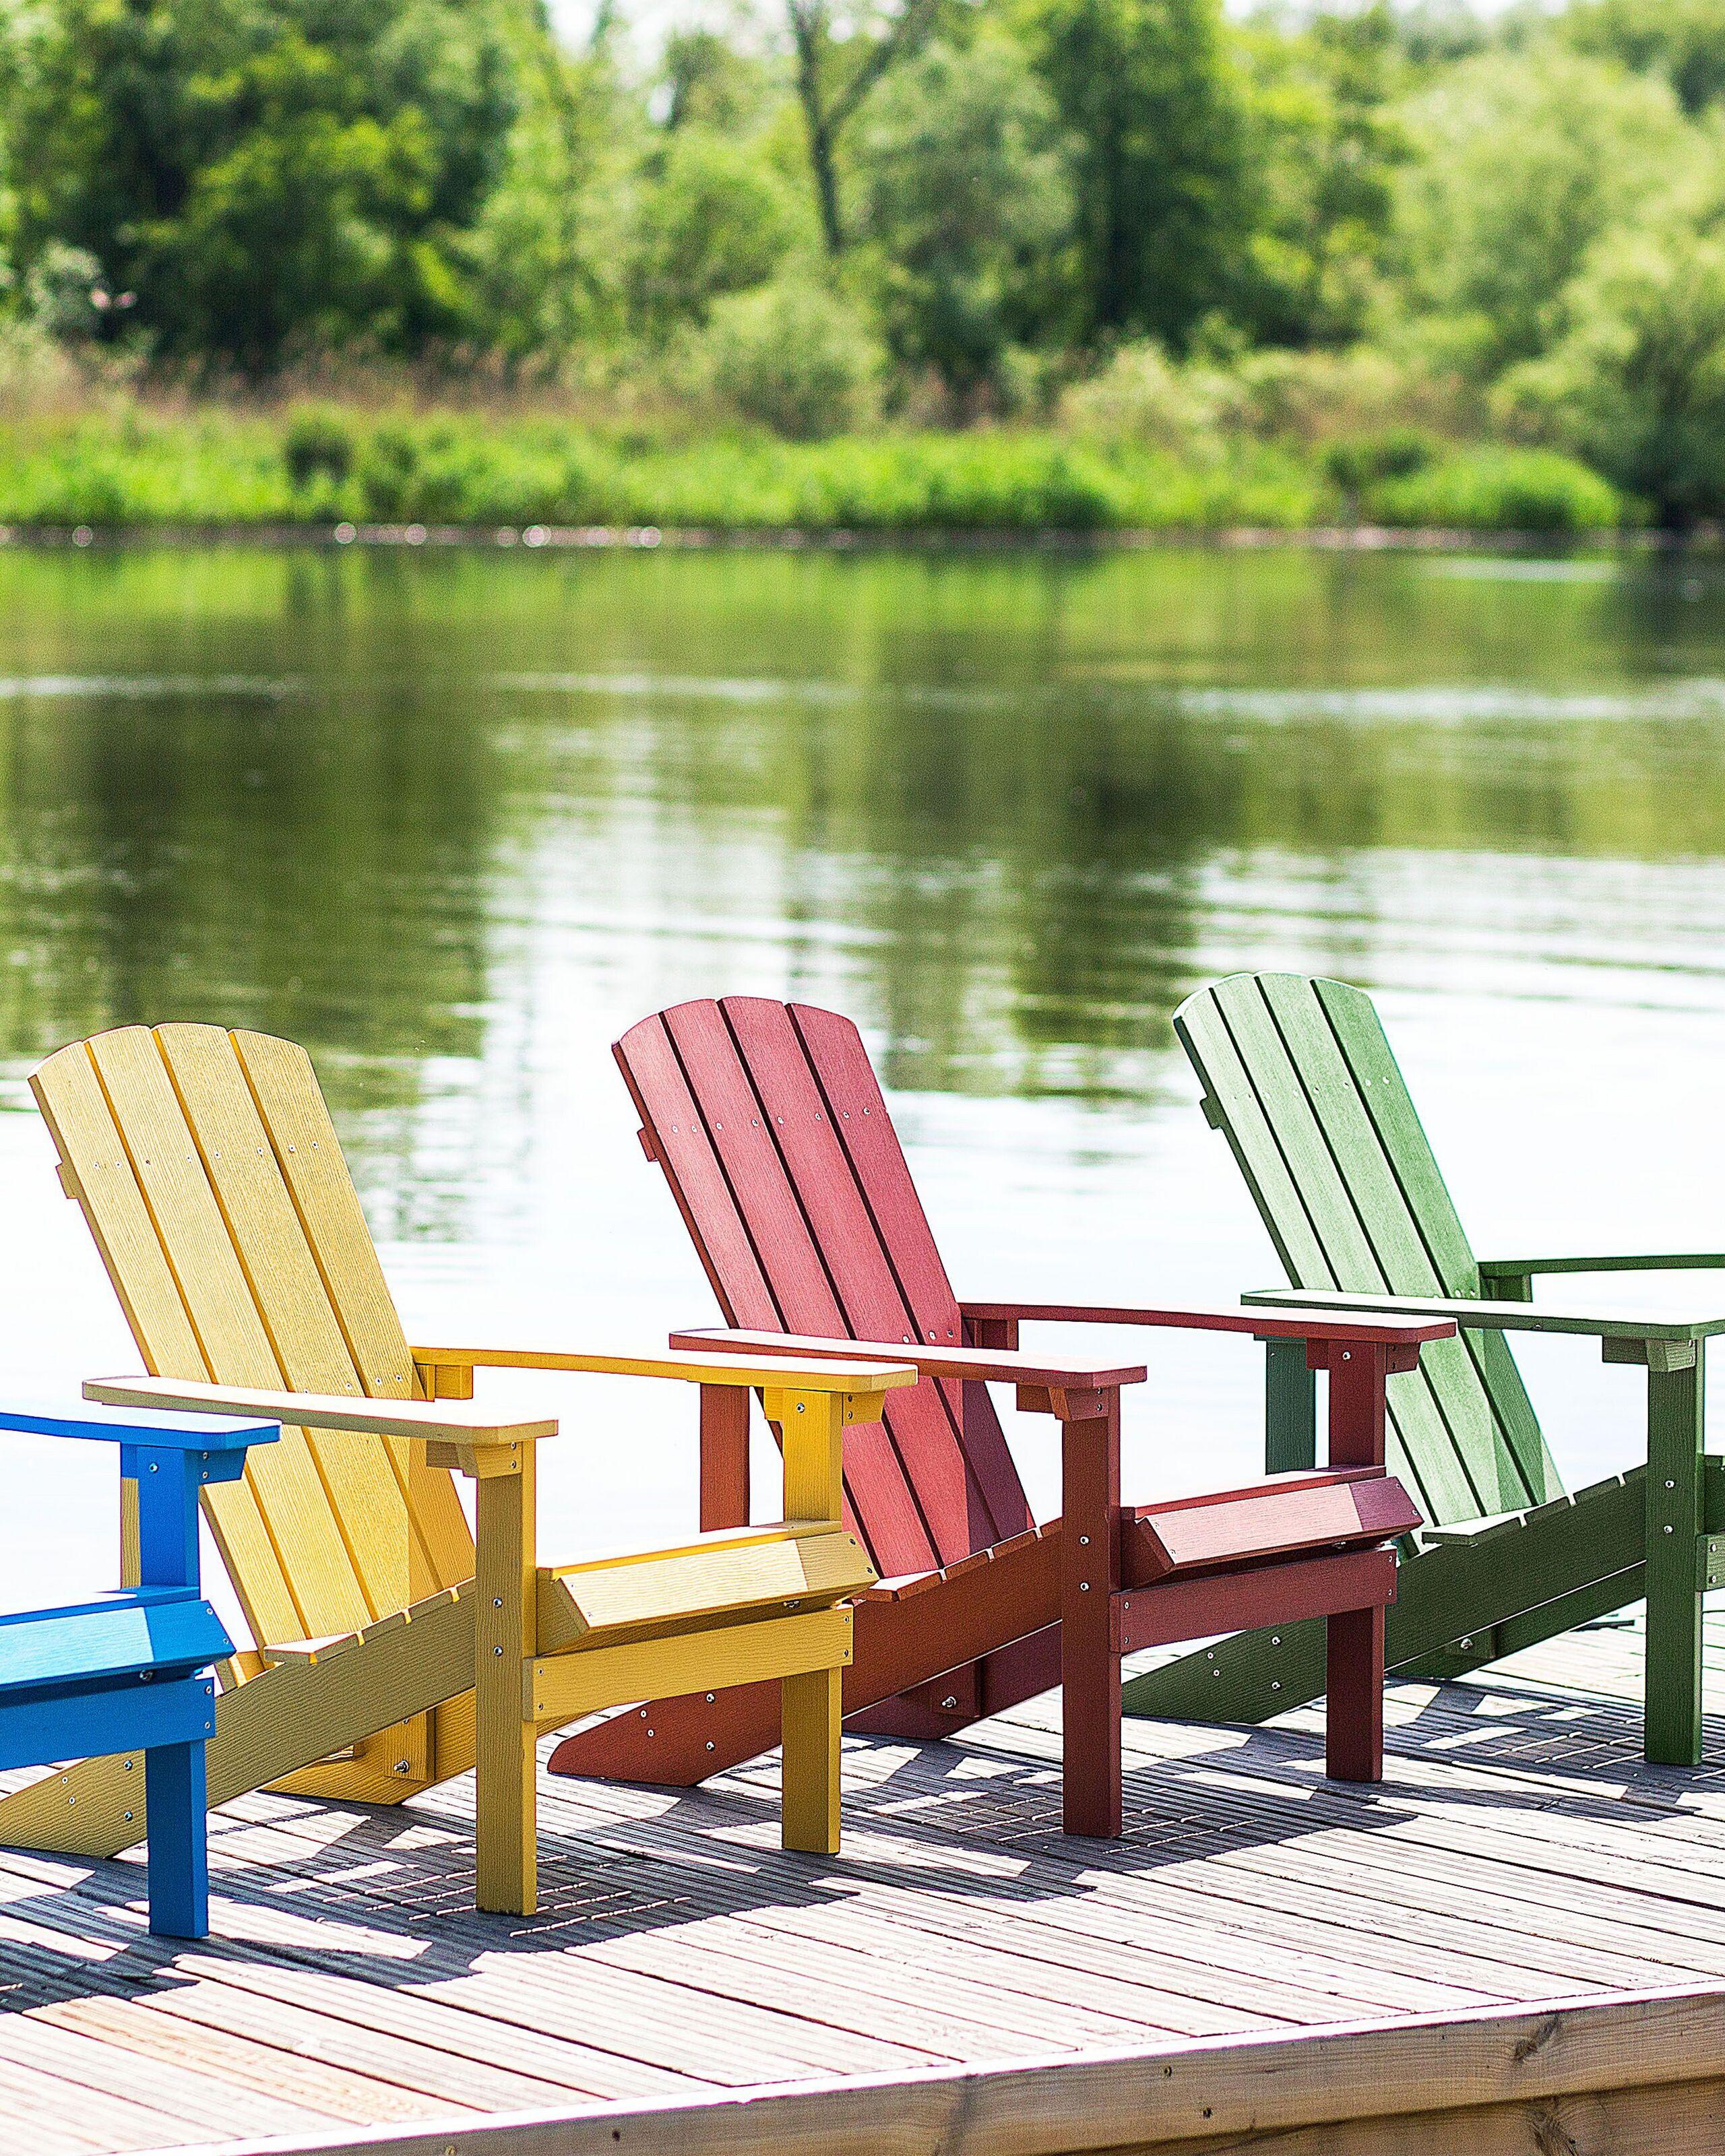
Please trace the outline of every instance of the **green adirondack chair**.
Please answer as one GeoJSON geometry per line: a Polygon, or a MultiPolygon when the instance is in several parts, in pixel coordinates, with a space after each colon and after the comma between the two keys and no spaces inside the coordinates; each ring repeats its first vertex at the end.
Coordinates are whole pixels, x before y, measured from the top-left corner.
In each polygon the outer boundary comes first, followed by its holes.
{"type": "MultiPolygon", "coordinates": [[[[1322,978],[1237,974],[1191,997],[1175,1014],[1175,1029],[1203,1081],[1205,1116],[1227,1138],[1293,1286],[1245,1300],[1456,1317],[1460,1337],[1426,1348],[1418,1372],[1390,1379],[1391,1461],[1433,1522],[1407,1549],[1389,1620],[1388,1665],[1404,1676],[1455,1676],[1642,1599],[1648,1602],[1645,1739],[1650,1761],[1692,1765],[1700,1759],[1702,1595],[1725,1581],[1725,1460],[1703,1452],[1704,1342],[1725,1328],[1725,1286],[1645,1317],[1590,1304],[1562,1310],[1532,1304],[1537,1276],[1725,1267],[1725,1253],[1476,1260],[1371,1000],[1360,990],[1322,978]],[[1596,1338],[1606,1361],[1644,1364],[1649,1375],[1645,1465],[1566,1495],[1504,1335],[1518,1329],[1596,1338]]],[[[1323,1685],[1322,1630],[1296,1626],[1239,1635],[1131,1681],[1124,1710],[1147,1717],[1256,1722],[1318,1695],[1323,1685]]],[[[1282,1343],[1271,1343],[1266,1460],[1271,1471],[1311,1464],[1314,1439],[1312,1379],[1282,1343]]]]}

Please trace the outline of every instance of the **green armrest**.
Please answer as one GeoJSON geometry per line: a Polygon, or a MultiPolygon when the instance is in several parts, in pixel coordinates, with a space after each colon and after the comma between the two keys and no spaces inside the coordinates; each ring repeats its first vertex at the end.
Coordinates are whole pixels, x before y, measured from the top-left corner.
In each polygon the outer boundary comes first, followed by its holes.
{"type": "Polygon", "coordinates": [[[1482,1282],[1502,1280],[1527,1281],[1542,1275],[1655,1271],[1725,1268],[1725,1253],[1702,1252],[1588,1255],[1577,1256],[1532,1257],[1477,1261],[1482,1282]]]}
{"type": "Polygon", "coordinates": [[[1547,1308],[1521,1301],[1407,1296],[1288,1288],[1248,1292],[1240,1298],[1245,1305],[1358,1310],[1381,1314],[1454,1318],[1461,1330],[1522,1330],[1614,1339],[1695,1342],[1725,1332],[1725,1309],[1712,1308],[1643,1315],[1547,1308]]]}

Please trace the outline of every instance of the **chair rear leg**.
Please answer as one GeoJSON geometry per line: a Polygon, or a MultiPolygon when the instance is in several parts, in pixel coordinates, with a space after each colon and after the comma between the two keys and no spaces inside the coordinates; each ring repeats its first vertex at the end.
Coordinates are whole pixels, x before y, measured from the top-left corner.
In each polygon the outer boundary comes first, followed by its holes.
{"type": "Polygon", "coordinates": [[[1327,1621],[1327,1663],[1326,1768],[1332,1779],[1374,1784],[1383,1779],[1384,1697],[1385,1677],[1385,1618],[1383,1606],[1332,1615],[1327,1621]]]}
{"type": "Polygon", "coordinates": [[[145,1754],[147,1825],[149,1930],[154,1934],[199,1939],[208,1935],[206,1752],[202,1741],[149,1748],[145,1754]]]}

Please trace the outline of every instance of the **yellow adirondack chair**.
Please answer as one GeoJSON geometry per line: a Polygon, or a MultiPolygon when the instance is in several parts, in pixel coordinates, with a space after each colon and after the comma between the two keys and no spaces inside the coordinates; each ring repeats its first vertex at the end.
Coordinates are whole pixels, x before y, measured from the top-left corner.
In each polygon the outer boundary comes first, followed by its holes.
{"type": "MultiPolygon", "coordinates": [[[[83,1209],[151,1375],[90,1384],[91,1399],[279,1416],[284,1438],[254,1455],[244,1481],[204,1491],[206,1514],[259,1647],[225,1671],[208,1768],[212,1804],[262,1786],[364,1802],[395,1802],[476,1764],[480,1906],[526,1913],[534,1907],[533,1759],[536,1736],[606,1706],[770,1678],[783,1680],[785,1845],[823,1851],[837,1848],[839,1671],[850,1659],[850,1597],[875,1577],[841,1515],[840,1446],[847,1422],[879,1420],[885,1392],[916,1373],[883,1364],[742,1367],[721,1358],[408,1347],[307,1055],[289,1041],[200,1024],[121,1028],[58,1051],[30,1081],[58,1146],[62,1185],[83,1209]],[[501,1366],[675,1378],[700,1384],[705,1414],[722,1388],[757,1385],[784,1435],[784,1522],[701,1537],[680,1548],[567,1567],[538,1566],[534,1537],[534,1456],[556,1420],[487,1417],[471,1404],[475,1368],[501,1366]],[[475,1478],[477,1551],[454,1483],[454,1468],[475,1478]]],[[[71,1767],[0,1800],[0,1844],[95,1856],[112,1854],[145,1835],[141,1765],[119,1756],[71,1767]]]]}

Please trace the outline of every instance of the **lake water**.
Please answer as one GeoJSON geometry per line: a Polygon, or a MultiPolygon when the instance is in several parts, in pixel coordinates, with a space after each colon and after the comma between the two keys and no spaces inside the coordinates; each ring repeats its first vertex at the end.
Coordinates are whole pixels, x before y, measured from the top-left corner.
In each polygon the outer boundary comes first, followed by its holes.
{"type": "MultiPolygon", "coordinates": [[[[1225,1298],[1280,1276],[1223,1142],[1204,1127],[1169,1016],[1184,993],[1223,971],[1266,965],[1331,972],[1373,990],[1481,1251],[1717,1245],[1725,1055],[1725,581],[1718,569],[1607,562],[1166,551],[1080,557],[160,550],[0,553],[0,1041],[3,1333],[8,1390],[33,1398],[136,1359],[23,1082],[41,1054],[103,1025],[180,1017],[252,1025],[305,1041],[322,1075],[413,1337],[631,1345],[715,1313],[666,1191],[641,1157],[608,1044],[648,1010],[696,994],[791,993],[852,1013],[870,1038],[959,1293],[1163,1301],[1225,1298]]],[[[678,1388],[524,1378],[496,1393],[555,1398],[565,1424],[545,1464],[547,1556],[679,1533],[694,1522],[694,1400],[678,1388]]],[[[1257,1350],[1147,1335],[1150,1379],[1130,1404],[1128,1486],[1144,1497],[1250,1471],[1261,1430],[1257,1350]]],[[[13,1604],[111,1579],[112,1457],[6,1439],[18,1475],[0,1517],[0,1598],[13,1604]]],[[[1525,1366],[1572,1483],[1636,1456],[1640,1381],[1568,1342],[1533,1344],[1525,1366]]],[[[1051,1424],[1013,1426],[1032,1494],[1057,1508],[1051,1424]]]]}

